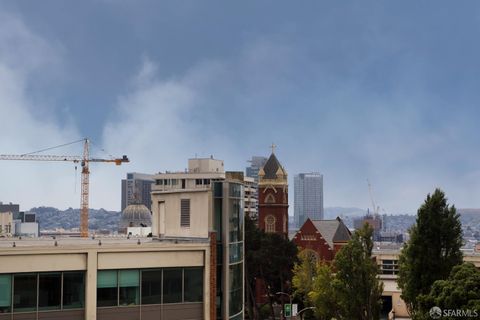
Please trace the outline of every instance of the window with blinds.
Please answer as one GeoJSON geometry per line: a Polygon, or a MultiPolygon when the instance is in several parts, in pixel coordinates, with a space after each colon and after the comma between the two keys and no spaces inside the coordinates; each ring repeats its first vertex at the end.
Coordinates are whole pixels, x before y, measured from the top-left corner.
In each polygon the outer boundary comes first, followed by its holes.
{"type": "Polygon", "coordinates": [[[180,225],[182,227],[190,227],[190,199],[181,199],[181,206],[180,225]]]}

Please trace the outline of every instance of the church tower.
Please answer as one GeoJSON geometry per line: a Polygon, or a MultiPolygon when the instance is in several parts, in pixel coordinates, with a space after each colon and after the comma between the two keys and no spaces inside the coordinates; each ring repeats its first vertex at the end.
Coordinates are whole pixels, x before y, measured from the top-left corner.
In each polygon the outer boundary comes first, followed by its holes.
{"type": "Polygon", "coordinates": [[[259,228],[268,233],[277,233],[282,235],[288,239],[288,186],[287,173],[276,157],[274,151],[274,145],[272,145],[272,153],[264,166],[258,172],[259,180],[258,190],[259,196],[259,221],[259,228]]]}

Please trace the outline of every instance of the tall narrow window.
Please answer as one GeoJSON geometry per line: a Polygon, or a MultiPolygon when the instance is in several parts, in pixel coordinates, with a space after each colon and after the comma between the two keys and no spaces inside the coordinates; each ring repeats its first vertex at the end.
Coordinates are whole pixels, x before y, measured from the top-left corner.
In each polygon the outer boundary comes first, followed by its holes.
{"type": "Polygon", "coordinates": [[[203,268],[184,268],[184,302],[203,302],[203,268]]]}
{"type": "Polygon", "coordinates": [[[85,294],[84,272],[63,272],[63,309],[84,308],[85,294]]]}
{"type": "Polygon", "coordinates": [[[142,299],[141,304],[161,304],[162,278],[162,272],[161,268],[156,270],[142,270],[142,299]]]}
{"type": "Polygon", "coordinates": [[[163,303],[178,303],[182,302],[182,268],[169,268],[163,270],[163,303]]]}
{"type": "Polygon", "coordinates": [[[118,303],[117,298],[118,300],[117,274],[117,270],[109,270],[105,271],[98,271],[97,276],[97,306],[100,307],[113,306],[117,306],[118,303]]]}
{"type": "Polygon", "coordinates": [[[61,297],[61,275],[60,271],[55,273],[39,273],[39,293],[38,302],[39,310],[51,310],[60,309],[61,297]]]}
{"type": "Polygon", "coordinates": [[[180,223],[181,227],[190,227],[190,199],[181,199],[181,210],[180,223]]]}
{"type": "Polygon", "coordinates": [[[3,313],[7,313],[11,312],[11,280],[12,276],[9,274],[0,274],[0,314],[3,313]]]}
{"type": "Polygon", "coordinates": [[[15,274],[14,277],[14,309],[16,312],[35,311],[37,304],[37,274],[15,274]]]}
{"type": "Polygon", "coordinates": [[[272,195],[274,194],[269,193],[265,198],[265,203],[275,203],[276,201],[274,196],[272,195]]]}
{"type": "Polygon", "coordinates": [[[124,306],[131,305],[135,305],[139,304],[139,270],[120,270],[118,275],[119,281],[119,292],[120,290],[119,304],[124,306]]]}

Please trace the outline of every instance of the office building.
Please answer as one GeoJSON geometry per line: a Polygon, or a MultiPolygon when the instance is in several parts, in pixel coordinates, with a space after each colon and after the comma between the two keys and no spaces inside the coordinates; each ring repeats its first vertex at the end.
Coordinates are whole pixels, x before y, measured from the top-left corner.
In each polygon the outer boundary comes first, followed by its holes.
{"type": "Polygon", "coordinates": [[[11,204],[0,204],[0,236],[4,237],[21,236],[34,237],[38,237],[40,232],[39,229],[39,224],[36,218],[36,214],[32,212],[25,212],[19,211],[19,205],[10,203],[11,204]]]}
{"type": "Polygon", "coordinates": [[[212,246],[207,238],[201,239],[186,238],[180,239],[162,240],[150,238],[92,238],[33,238],[0,238],[0,320],[56,320],[60,319],[79,320],[136,320],[170,319],[174,320],[193,319],[197,320],[210,319],[210,305],[216,301],[210,299],[210,263],[212,246]]]}
{"type": "Polygon", "coordinates": [[[5,237],[12,236],[15,232],[15,225],[13,221],[13,216],[12,212],[0,212],[0,235],[1,237],[5,237]]]}
{"type": "Polygon", "coordinates": [[[142,204],[146,206],[151,211],[151,199],[150,195],[151,191],[151,187],[154,181],[153,175],[138,173],[127,173],[127,179],[122,179],[121,186],[121,211],[125,210],[125,208],[131,204],[142,204]]]}
{"type": "Polygon", "coordinates": [[[250,167],[246,167],[246,176],[249,177],[254,178],[254,182],[258,182],[258,173],[260,169],[264,166],[268,159],[266,157],[260,156],[252,156],[252,159],[247,161],[250,163],[250,167]]]}
{"type": "Polygon", "coordinates": [[[5,212],[10,212],[15,215],[19,213],[20,211],[20,209],[19,204],[14,204],[10,202],[11,203],[6,204],[2,202],[0,202],[0,213],[5,212]]]}
{"type": "Polygon", "coordinates": [[[211,264],[216,266],[216,272],[210,277],[211,285],[210,292],[216,305],[210,319],[243,319],[244,315],[244,224],[244,178],[242,172],[225,172],[223,161],[210,158],[205,159],[189,159],[188,164],[188,170],[181,172],[173,172],[161,173],[154,176],[155,183],[152,187],[152,235],[161,239],[181,238],[189,235],[200,239],[209,238],[216,243],[216,254],[212,254],[211,264]]]}
{"type": "Polygon", "coordinates": [[[298,228],[303,225],[307,218],[314,220],[324,220],[323,193],[323,175],[316,173],[301,173],[294,176],[294,216],[295,222],[298,228]]]}
{"type": "Polygon", "coordinates": [[[248,177],[244,177],[245,199],[244,207],[245,215],[254,221],[258,221],[258,183],[254,181],[254,178],[246,176],[248,177]]]}

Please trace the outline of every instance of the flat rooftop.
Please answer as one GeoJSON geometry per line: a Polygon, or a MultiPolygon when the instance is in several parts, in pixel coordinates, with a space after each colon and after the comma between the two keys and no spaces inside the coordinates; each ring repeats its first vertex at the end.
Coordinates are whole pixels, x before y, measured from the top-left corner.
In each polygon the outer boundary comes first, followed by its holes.
{"type": "Polygon", "coordinates": [[[125,236],[98,236],[87,238],[62,236],[48,237],[31,238],[25,237],[0,238],[0,248],[11,248],[48,247],[66,247],[71,248],[76,247],[107,246],[123,245],[160,244],[172,245],[173,244],[209,244],[209,238],[187,238],[183,237],[173,238],[132,237],[128,238],[125,236]]]}

